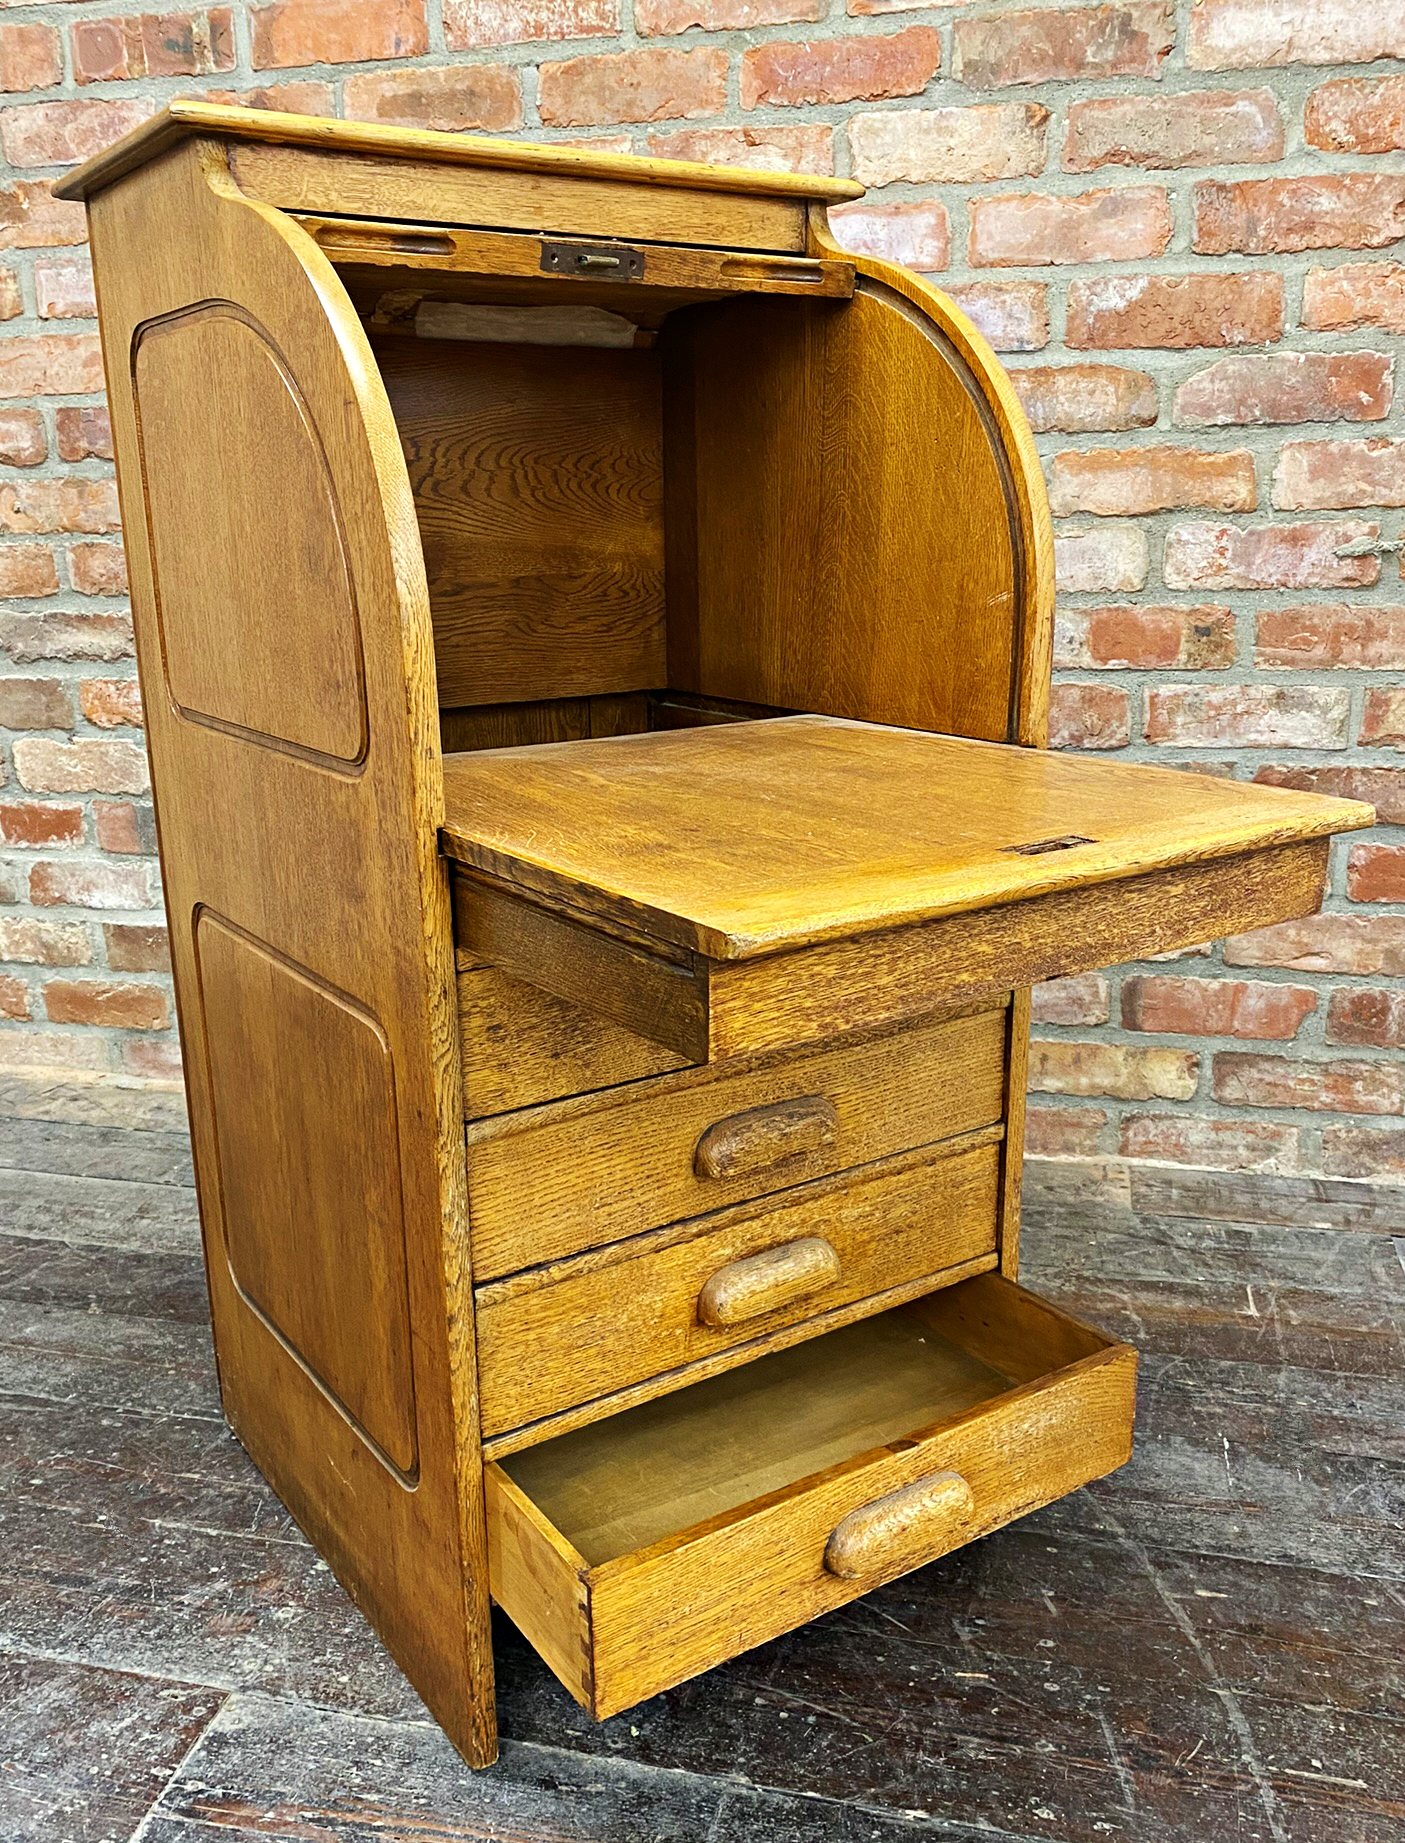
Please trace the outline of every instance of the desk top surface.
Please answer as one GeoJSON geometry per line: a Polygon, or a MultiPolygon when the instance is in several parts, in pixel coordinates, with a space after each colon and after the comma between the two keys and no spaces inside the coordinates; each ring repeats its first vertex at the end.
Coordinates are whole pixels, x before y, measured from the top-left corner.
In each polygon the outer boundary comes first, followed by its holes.
{"type": "Polygon", "coordinates": [[[1361,803],[1145,765],[1107,761],[813,716],[805,716],[447,756],[444,849],[451,857],[510,887],[619,928],[719,959],[738,959],[964,912],[1369,825],[1375,815],[1361,803]]]}

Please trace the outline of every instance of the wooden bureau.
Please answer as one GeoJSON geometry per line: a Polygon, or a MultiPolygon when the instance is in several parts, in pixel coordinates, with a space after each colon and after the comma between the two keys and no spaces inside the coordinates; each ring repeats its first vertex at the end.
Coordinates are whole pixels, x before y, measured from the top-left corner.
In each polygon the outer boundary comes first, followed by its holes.
{"type": "Polygon", "coordinates": [[[1359,803],[1044,751],[1052,619],[1052,539],[1037,458],[1008,381],[973,327],[927,282],[836,246],[824,215],[849,182],[723,170],[178,102],[58,188],[88,201],[223,1400],[231,1425],[469,1761],[496,1756],[490,1595],[580,1703],[605,1718],[1116,1468],[1130,1452],[1136,1356],[1018,1285],[1019,1175],[1030,985],[1315,911],[1332,833],[1371,822],[1359,803]]]}

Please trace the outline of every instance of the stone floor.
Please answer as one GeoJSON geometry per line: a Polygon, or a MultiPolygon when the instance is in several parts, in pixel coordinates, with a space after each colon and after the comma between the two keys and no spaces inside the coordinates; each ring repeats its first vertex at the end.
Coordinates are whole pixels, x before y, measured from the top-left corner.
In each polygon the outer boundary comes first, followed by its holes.
{"type": "Polygon", "coordinates": [[[1046,1189],[1026,1216],[1026,1279],[1144,1350],[1138,1453],[1118,1476],[602,1727],[587,1722],[505,1621],[500,1628],[502,1761],[481,1776],[468,1773],[222,1425],[215,1392],[186,1140],[178,1097],[85,1084],[0,1083],[0,1838],[38,1843],[219,1843],[240,1835],[283,1843],[528,1843],[855,1843],[931,1836],[952,1843],[1394,1843],[1405,1839],[1404,1244],[1371,1227],[1254,1227],[1186,1212],[1173,1184],[1130,1204],[1085,1182],[1046,1189]]]}

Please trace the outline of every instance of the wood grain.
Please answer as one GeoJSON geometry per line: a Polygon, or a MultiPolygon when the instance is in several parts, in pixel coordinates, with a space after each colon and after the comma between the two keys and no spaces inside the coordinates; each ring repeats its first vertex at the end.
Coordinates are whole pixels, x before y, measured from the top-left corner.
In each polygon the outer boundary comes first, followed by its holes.
{"type": "Polygon", "coordinates": [[[1362,804],[1148,766],[1006,747],[954,737],[808,716],[607,739],[566,749],[525,749],[462,757],[446,763],[445,847],[457,859],[573,909],[720,960],[739,960],[1072,890],[1086,890],[1152,871],[1228,858],[1372,823],[1372,809],[1362,804]],[[1074,834],[1088,841],[1066,849],[1028,850],[1074,834]]]}
{"type": "Polygon", "coordinates": [[[914,1153],[799,1188],[477,1289],[482,1424],[489,1437],[702,1360],[795,1322],[994,1252],[997,1157],[993,1144],[945,1157],[914,1153]],[[838,1257],[837,1275],[803,1294],[777,1301],[765,1316],[711,1324],[700,1314],[700,1300],[723,1268],[809,1237],[821,1237],[838,1257]]]}
{"type": "Polygon", "coordinates": [[[654,1041],[633,1032],[590,1007],[560,998],[489,966],[474,966],[458,976],[459,1012],[464,1072],[464,1112],[469,1119],[478,1119],[644,1079],[686,1066],[685,1058],[654,1041]]]}
{"type": "Polygon", "coordinates": [[[191,138],[93,197],[90,220],[123,512],[224,1405],[239,1435],[465,1755],[482,1764],[496,1753],[479,1446],[448,880],[433,837],[442,808],[429,610],[410,493],[393,420],[362,329],[329,264],[303,232],[235,190],[217,148],[191,138]],[[341,1273],[335,1314],[307,1293],[335,1260],[347,1171],[360,1172],[379,1217],[354,1292],[341,1273]],[[172,637],[185,612],[227,611],[199,628],[206,682],[230,700],[210,723],[187,720],[166,692],[172,637]],[[228,591],[259,579],[269,586],[268,607],[245,610],[253,622],[294,622],[330,649],[258,637],[284,682],[259,686],[228,591]],[[196,937],[216,922],[286,973],[280,1015],[252,1022],[266,975],[216,947],[211,986],[202,985],[196,937]],[[184,500],[173,482],[148,498],[142,457],[166,451],[211,490],[193,524],[170,522],[184,500]],[[233,302],[248,331],[185,343],[211,301],[233,302]],[[345,645],[350,607],[360,634],[365,690],[353,698],[345,645]],[[263,1310],[238,1285],[225,1251],[251,1265],[263,1310]],[[306,1234],[309,1246],[279,1279],[270,1271],[275,1244],[294,1249],[306,1234]],[[310,751],[350,749],[365,724],[364,758],[352,765],[310,751]],[[330,527],[340,527],[345,568],[329,567],[330,527]],[[319,487],[309,492],[309,454],[320,453],[319,487]],[[142,350],[163,352],[161,373],[146,370],[142,350]],[[279,1169],[299,1176],[280,1190],[267,1179],[279,1169]],[[182,599],[160,599],[173,570],[182,599]]]}
{"type": "Polygon", "coordinates": [[[645,691],[664,680],[662,453],[657,361],[652,353],[447,343],[394,338],[377,342],[377,357],[404,445],[428,576],[440,703],[449,706],[645,691]]]}
{"type": "Polygon", "coordinates": [[[565,144],[549,145],[457,133],[339,120],[179,97],[168,102],[146,122],[64,176],[62,197],[81,199],[192,136],[230,136],[241,142],[305,147],[348,153],[372,151],[387,157],[434,161],[442,166],[488,167],[514,173],[606,177],[664,189],[712,190],[746,196],[846,199],[861,195],[863,188],[852,181],[758,168],[718,166],[612,154],[565,144]]]}
{"type": "Polygon", "coordinates": [[[475,1125],[468,1132],[475,1272],[484,1281],[680,1220],[998,1122],[1002,1106],[1004,1014],[997,1007],[972,1016],[937,1018],[895,1033],[845,1041],[808,1053],[692,1071],[475,1125]],[[697,1170],[698,1149],[718,1125],[752,1109],[784,1106],[799,1097],[821,1097],[834,1109],[835,1135],[777,1164],[710,1176],[697,1170]]]}
{"type": "MultiPolygon", "coordinates": [[[[785,1630],[1125,1462],[1130,1446],[1135,1353],[1087,1332],[1093,1352],[1065,1365],[1058,1331],[1043,1362],[1037,1343],[1043,1321],[1038,1300],[1026,1312],[1028,1381],[1014,1382],[932,1324],[921,1304],[873,1319],[492,1466],[493,1517],[516,1518],[518,1501],[498,1492],[501,1471],[585,1563],[592,1670],[562,1680],[597,1716],[616,1712],[730,1654],[785,1630]],[[894,1544],[862,1581],[842,1578],[824,1567],[825,1549],[845,1518],[940,1472],[957,1472],[974,1499],[971,1517],[929,1530],[927,1543],[894,1544]],[[694,1456],[690,1467],[677,1467],[680,1450],[694,1456]]],[[[979,1287],[983,1316],[1002,1313],[1011,1284],[990,1276],[950,1290],[979,1287]]],[[[516,1584],[494,1578],[494,1594],[512,1615],[516,1584]]]]}

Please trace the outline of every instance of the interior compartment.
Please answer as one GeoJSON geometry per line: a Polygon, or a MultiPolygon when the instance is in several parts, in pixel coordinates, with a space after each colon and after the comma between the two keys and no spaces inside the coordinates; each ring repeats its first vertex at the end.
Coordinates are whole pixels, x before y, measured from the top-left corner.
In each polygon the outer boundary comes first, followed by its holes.
{"type": "Polygon", "coordinates": [[[610,1714],[983,1534],[1124,1462],[1130,1448],[1136,1355],[1006,1280],[985,1274],[504,1458],[487,1469],[493,1593],[573,1692],[597,1714],[610,1714]]]}
{"type": "Polygon", "coordinates": [[[1029,536],[986,397],[955,344],[900,296],[836,258],[797,258],[304,219],[336,266],[369,332],[407,456],[427,563],[446,751],[581,739],[773,711],[814,710],[1000,739],[1015,735],[1029,536]]]}

